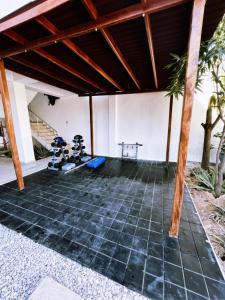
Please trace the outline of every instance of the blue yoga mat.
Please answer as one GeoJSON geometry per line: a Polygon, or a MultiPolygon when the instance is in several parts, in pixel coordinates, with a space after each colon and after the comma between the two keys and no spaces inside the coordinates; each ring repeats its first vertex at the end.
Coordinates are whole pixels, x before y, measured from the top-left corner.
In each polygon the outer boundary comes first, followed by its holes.
{"type": "Polygon", "coordinates": [[[94,159],[87,164],[87,167],[91,168],[95,168],[94,169],[98,167],[106,161],[106,158],[104,157],[98,157],[94,159]]]}

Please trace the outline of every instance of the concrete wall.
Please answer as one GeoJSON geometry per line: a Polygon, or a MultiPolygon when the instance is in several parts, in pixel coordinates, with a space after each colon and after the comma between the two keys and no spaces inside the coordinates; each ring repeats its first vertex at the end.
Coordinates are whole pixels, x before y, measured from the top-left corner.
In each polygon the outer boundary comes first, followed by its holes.
{"type": "MultiPolygon", "coordinates": [[[[140,148],[139,159],[159,160],[161,161],[165,160],[168,121],[169,103],[168,99],[163,92],[153,93],[93,97],[94,127],[94,138],[95,154],[99,155],[114,156],[120,156],[121,150],[118,144],[119,142],[132,143],[138,142],[143,144],[144,146],[140,148]]],[[[53,127],[70,143],[75,134],[83,134],[87,150],[90,154],[89,106],[89,102],[87,97],[80,98],[76,95],[63,97],[57,101],[55,106],[48,106],[47,98],[39,93],[30,104],[30,108],[53,127]]],[[[203,87],[204,93],[195,94],[188,155],[188,161],[201,161],[202,153],[203,137],[204,133],[200,123],[205,122],[205,115],[209,99],[212,92],[211,86],[207,84],[203,87]]],[[[176,161],[177,157],[180,129],[180,123],[182,107],[182,99],[176,100],[174,100],[171,140],[171,160],[176,161]]],[[[212,161],[215,157],[215,149],[212,153],[212,161]]],[[[214,139],[213,144],[218,142],[214,139]]]]}

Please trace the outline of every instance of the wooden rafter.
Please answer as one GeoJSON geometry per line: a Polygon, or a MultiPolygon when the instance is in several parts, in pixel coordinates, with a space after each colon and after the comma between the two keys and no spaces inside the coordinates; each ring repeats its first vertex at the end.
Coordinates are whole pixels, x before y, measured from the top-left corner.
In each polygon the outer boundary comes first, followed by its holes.
{"type": "MultiPolygon", "coordinates": [[[[124,91],[124,90],[118,82],[117,82],[110,76],[96,63],[82,50],[78,47],[75,43],[68,39],[63,40],[63,42],[66,46],[83,60],[88,64],[96,71],[120,91],[124,91]]],[[[45,17],[41,16],[36,19],[36,21],[53,34],[57,34],[59,31],[54,24],[53,24],[45,17]]]]}
{"type": "Polygon", "coordinates": [[[169,232],[170,236],[177,237],[179,232],[179,228],[182,209],[184,188],[185,172],[186,163],[190,129],[193,103],[194,92],[197,74],[199,53],[200,48],[201,36],[204,14],[205,4],[206,0],[194,0],[190,33],[188,52],[187,64],[185,82],[183,105],[180,136],[177,167],[176,176],[175,189],[173,201],[172,217],[170,230],[169,232]]]}
{"type": "MultiPolygon", "coordinates": [[[[132,69],[126,60],[123,54],[118,47],[114,39],[107,28],[103,29],[105,28],[101,29],[100,30],[108,44],[119,60],[139,90],[141,89],[141,87],[139,81],[134,73],[132,69]]],[[[93,0],[83,0],[83,4],[84,4],[88,12],[92,18],[93,20],[97,20],[99,16],[95,6],[92,1],[93,0]]]]}
{"type": "MultiPolygon", "coordinates": [[[[106,91],[104,87],[97,83],[93,81],[93,80],[82,74],[78,71],[58,58],[53,55],[42,49],[35,49],[34,52],[55,64],[61,68],[65,70],[75,76],[81,79],[85,82],[91,85],[100,90],[105,91],[106,91]]],[[[25,38],[14,31],[13,30],[9,30],[3,34],[5,34],[7,36],[17,42],[21,44],[25,44],[27,41],[25,38]]]]}
{"type": "Polygon", "coordinates": [[[21,24],[23,23],[39,16],[42,14],[46,13],[51,10],[69,1],[70,0],[56,0],[58,1],[52,0],[46,0],[22,12],[17,15],[10,18],[0,23],[0,32],[6,31],[6,30],[21,24]]]}
{"type": "Polygon", "coordinates": [[[17,179],[19,191],[24,189],[24,184],[22,170],[21,164],[19,158],[18,152],[15,135],[13,123],[11,107],[7,82],[4,64],[3,60],[0,60],[0,91],[1,93],[4,112],[6,126],[10,144],[11,148],[12,158],[17,179]]]}
{"type": "Polygon", "coordinates": [[[100,29],[125,22],[139,17],[144,14],[148,14],[155,13],[162,10],[178,5],[191,1],[189,0],[151,0],[147,6],[143,6],[143,4],[136,4],[131,6],[103,16],[101,16],[96,20],[74,26],[64,30],[59,31],[57,34],[45,37],[32,41],[27,42],[22,46],[17,46],[7,50],[1,52],[0,55],[1,58],[12,56],[23,52],[27,50],[31,50],[46,46],[55,42],[58,41],[86,34],[92,32],[96,29],[100,29]]]}
{"type": "Polygon", "coordinates": [[[75,84],[69,80],[65,79],[63,76],[57,75],[49,69],[47,68],[40,67],[39,65],[29,61],[20,57],[11,57],[9,59],[25,66],[35,71],[35,70],[41,73],[50,77],[55,80],[63,83],[69,87],[73,89],[70,90],[74,92],[75,89],[82,91],[82,90],[87,92],[88,94],[90,91],[83,88],[83,87],[76,84],[75,84]]]}
{"type": "MultiPolygon", "coordinates": [[[[149,51],[151,59],[151,62],[153,73],[155,85],[156,88],[158,88],[158,81],[156,65],[155,61],[154,46],[153,42],[151,26],[150,17],[150,16],[145,14],[143,15],[144,17],[145,27],[148,43],[149,51]]],[[[150,1],[148,0],[143,0],[142,2],[144,6],[148,6],[150,1]]]]}

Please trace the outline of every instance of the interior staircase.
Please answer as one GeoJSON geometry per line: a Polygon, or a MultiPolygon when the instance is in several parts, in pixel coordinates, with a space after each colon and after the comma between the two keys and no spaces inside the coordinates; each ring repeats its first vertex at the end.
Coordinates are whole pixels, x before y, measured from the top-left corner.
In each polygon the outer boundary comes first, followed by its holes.
{"type": "Polygon", "coordinates": [[[58,137],[58,132],[42,119],[39,116],[29,109],[30,122],[31,126],[32,135],[34,139],[35,139],[48,150],[52,149],[51,148],[51,144],[53,140],[57,135],[58,137]]]}

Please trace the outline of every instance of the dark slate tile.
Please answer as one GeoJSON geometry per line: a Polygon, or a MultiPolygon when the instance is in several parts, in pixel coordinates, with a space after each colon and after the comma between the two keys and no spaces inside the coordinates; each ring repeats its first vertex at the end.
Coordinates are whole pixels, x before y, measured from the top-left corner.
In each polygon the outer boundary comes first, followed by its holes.
{"type": "Polygon", "coordinates": [[[91,241],[92,234],[89,233],[84,231],[79,231],[79,232],[73,240],[78,243],[82,245],[89,246],[91,246],[88,244],[92,242],[91,241]]]}
{"type": "MultiPolygon", "coordinates": [[[[92,250],[87,248],[88,247],[83,247],[83,249],[82,249],[77,257],[78,261],[83,265],[87,266],[87,267],[91,266],[92,263],[97,253],[98,252],[96,252],[92,250]]],[[[70,251],[70,248],[69,249],[70,251]]]]}
{"type": "Polygon", "coordinates": [[[99,250],[101,253],[109,256],[113,256],[114,253],[117,245],[115,245],[117,244],[106,240],[104,240],[99,250]]]}
{"type": "Polygon", "coordinates": [[[208,278],[205,278],[209,293],[210,299],[215,300],[220,300],[224,299],[225,291],[225,284],[208,278]]]}
{"type": "Polygon", "coordinates": [[[148,245],[148,255],[150,255],[157,258],[162,259],[163,257],[163,246],[155,243],[149,242],[148,245]]]}
{"type": "Polygon", "coordinates": [[[181,265],[180,253],[181,252],[174,249],[166,247],[164,247],[164,260],[170,263],[172,263],[179,266],[181,265]]]}
{"type": "Polygon", "coordinates": [[[151,222],[150,229],[152,231],[159,232],[160,234],[163,230],[162,225],[159,223],[155,222],[151,222]]]}
{"type": "Polygon", "coordinates": [[[140,269],[137,269],[133,267],[134,268],[127,268],[125,273],[124,282],[125,286],[132,289],[137,291],[140,292],[142,291],[143,276],[143,272],[140,271],[140,269]]]}
{"type": "Polygon", "coordinates": [[[0,222],[8,217],[10,215],[8,213],[1,211],[0,212],[0,222]]]}
{"type": "Polygon", "coordinates": [[[186,254],[182,253],[182,263],[184,268],[201,274],[202,273],[201,268],[201,266],[198,258],[195,256],[188,254],[186,254]]]}
{"type": "Polygon", "coordinates": [[[170,248],[174,249],[179,250],[179,243],[177,238],[173,238],[173,237],[166,236],[164,239],[164,246],[170,248]]]}
{"type": "Polygon", "coordinates": [[[190,240],[179,240],[180,248],[182,253],[190,254],[196,256],[198,256],[196,248],[194,242],[190,240]]]}
{"type": "Polygon", "coordinates": [[[163,265],[163,261],[154,257],[148,256],[147,260],[146,261],[146,265],[145,272],[159,277],[163,276],[163,272],[164,270],[163,265]]]}
{"type": "Polygon", "coordinates": [[[106,256],[99,253],[98,253],[96,257],[93,260],[90,266],[91,268],[100,273],[104,275],[106,274],[110,261],[110,258],[106,256]]]}
{"type": "Polygon", "coordinates": [[[132,249],[133,249],[146,255],[147,253],[147,249],[148,245],[147,240],[137,237],[134,237],[133,240],[132,249]]]}
{"type": "Polygon", "coordinates": [[[135,234],[135,236],[139,237],[143,239],[148,240],[150,231],[149,230],[137,227],[135,234]]]}
{"type": "Polygon", "coordinates": [[[176,285],[172,284],[168,282],[165,282],[164,299],[167,300],[182,300],[186,299],[185,291],[186,290],[176,285]]]}
{"type": "Polygon", "coordinates": [[[105,240],[102,238],[97,236],[93,236],[93,238],[91,238],[91,242],[89,246],[90,248],[96,251],[100,251],[98,250],[100,249],[102,244],[105,240]]]}
{"type": "Polygon", "coordinates": [[[111,228],[118,231],[122,231],[124,224],[124,223],[120,221],[114,220],[111,226],[111,228]]]}
{"type": "Polygon", "coordinates": [[[23,234],[32,226],[33,226],[33,224],[28,222],[23,222],[20,226],[16,228],[16,231],[23,234]]]}
{"type": "Polygon", "coordinates": [[[206,276],[211,278],[212,279],[219,281],[224,281],[223,276],[217,263],[215,263],[211,261],[207,260],[203,258],[202,259],[200,258],[201,265],[203,270],[203,274],[206,276]]]}
{"type": "Polygon", "coordinates": [[[104,238],[108,240],[116,243],[119,239],[120,235],[120,232],[112,229],[110,229],[105,233],[104,238]]]}
{"type": "Polygon", "coordinates": [[[163,235],[161,233],[153,232],[155,231],[150,231],[149,241],[152,242],[160,244],[164,243],[163,242],[163,235]]]}
{"type": "Polygon", "coordinates": [[[132,225],[137,225],[138,221],[138,218],[136,216],[128,215],[127,219],[126,217],[126,222],[132,225]]]}
{"type": "Polygon", "coordinates": [[[60,238],[54,246],[54,250],[60,253],[65,256],[67,256],[69,251],[69,247],[71,243],[71,241],[65,238],[60,238]]]}
{"type": "Polygon", "coordinates": [[[106,276],[115,281],[121,284],[123,284],[125,273],[126,268],[126,264],[120,262],[113,259],[112,259],[106,273],[106,276]]]}
{"type": "Polygon", "coordinates": [[[187,270],[184,270],[184,274],[185,278],[186,288],[194,292],[206,297],[208,296],[206,286],[204,281],[204,277],[200,275],[187,270]]]}
{"type": "Polygon", "coordinates": [[[1,221],[1,224],[8,227],[9,228],[15,230],[24,223],[24,221],[13,216],[10,216],[6,218],[1,221]]]}
{"type": "Polygon", "coordinates": [[[165,280],[172,283],[179,285],[183,287],[184,285],[183,275],[182,270],[180,267],[170,264],[166,262],[164,264],[165,276],[165,280]]]}
{"type": "Polygon", "coordinates": [[[199,257],[204,258],[213,262],[217,261],[215,259],[215,257],[213,251],[209,243],[205,240],[197,239],[199,240],[195,240],[197,250],[198,254],[199,257]]]}
{"type": "Polygon", "coordinates": [[[132,246],[133,240],[133,236],[128,234],[126,234],[122,232],[120,235],[119,239],[118,240],[118,244],[119,244],[126,247],[131,248],[132,246]]]}
{"type": "Polygon", "coordinates": [[[128,261],[128,260],[130,253],[130,249],[124,247],[119,245],[117,245],[114,253],[113,258],[114,258],[126,264],[128,261]]]}
{"type": "Polygon", "coordinates": [[[195,293],[188,290],[187,291],[187,299],[190,300],[204,300],[209,299],[207,298],[195,293]]]}
{"type": "Polygon", "coordinates": [[[140,218],[138,221],[138,227],[144,228],[145,229],[149,229],[149,226],[150,222],[148,220],[140,218]]]}
{"type": "Polygon", "coordinates": [[[143,294],[151,299],[159,300],[163,299],[163,282],[162,277],[155,277],[151,275],[147,274],[145,274],[144,279],[143,294]]]}
{"type": "Polygon", "coordinates": [[[136,228],[136,226],[129,224],[126,223],[124,226],[123,230],[122,231],[127,234],[134,235],[136,228]]]}
{"type": "Polygon", "coordinates": [[[77,260],[80,253],[84,247],[76,243],[72,242],[71,242],[68,249],[67,255],[70,259],[75,260],[77,260]]]}
{"type": "Polygon", "coordinates": [[[140,271],[144,271],[145,261],[147,256],[138,252],[134,251],[131,251],[130,257],[128,262],[128,266],[129,268],[133,268],[140,269],[140,271]]]}
{"type": "MultiPolygon", "coordinates": [[[[60,237],[54,234],[50,234],[43,242],[43,244],[47,247],[54,249],[55,246],[60,238],[60,237]]],[[[26,232],[27,233],[30,229],[26,232]]]]}

